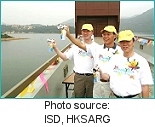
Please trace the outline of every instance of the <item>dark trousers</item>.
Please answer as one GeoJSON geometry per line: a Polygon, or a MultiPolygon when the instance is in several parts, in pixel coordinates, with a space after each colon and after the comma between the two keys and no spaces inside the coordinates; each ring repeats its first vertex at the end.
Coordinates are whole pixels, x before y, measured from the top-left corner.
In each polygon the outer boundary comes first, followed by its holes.
{"type": "Polygon", "coordinates": [[[84,75],[75,74],[74,79],[74,90],[75,98],[85,98],[83,97],[89,98],[93,98],[93,94],[94,80],[94,76],[92,75],[88,76],[84,75]]]}

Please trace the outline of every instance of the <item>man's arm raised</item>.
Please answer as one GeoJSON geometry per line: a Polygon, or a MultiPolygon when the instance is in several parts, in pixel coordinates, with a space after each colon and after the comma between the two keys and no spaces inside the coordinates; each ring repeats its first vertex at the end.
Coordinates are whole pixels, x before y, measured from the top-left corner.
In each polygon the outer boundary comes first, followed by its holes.
{"type": "Polygon", "coordinates": [[[58,56],[62,59],[63,59],[63,61],[69,60],[68,59],[64,53],[63,53],[57,48],[56,43],[54,40],[53,44],[53,48],[58,56]]]}
{"type": "Polygon", "coordinates": [[[67,38],[68,37],[71,42],[80,48],[86,51],[86,46],[83,42],[82,44],[81,41],[75,38],[71,35],[69,31],[69,27],[67,27],[69,26],[65,27],[66,33],[67,38]]]}

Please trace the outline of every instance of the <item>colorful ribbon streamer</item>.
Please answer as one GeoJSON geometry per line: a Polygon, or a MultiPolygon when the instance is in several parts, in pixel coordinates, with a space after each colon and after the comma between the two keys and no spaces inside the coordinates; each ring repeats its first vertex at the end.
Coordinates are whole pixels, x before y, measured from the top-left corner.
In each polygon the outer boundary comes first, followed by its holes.
{"type": "Polygon", "coordinates": [[[20,98],[24,97],[26,94],[28,90],[28,87],[26,87],[19,95],[20,98]]]}
{"type": "Polygon", "coordinates": [[[31,93],[35,90],[34,85],[33,85],[36,80],[36,78],[32,83],[23,90],[19,95],[20,98],[24,97],[27,93],[31,93]]]}
{"type": "Polygon", "coordinates": [[[147,46],[151,44],[154,46],[154,41],[149,39],[138,38],[138,40],[136,40],[142,44],[142,45],[147,44],[147,46]]]}
{"type": "Polygon", "coordinates": [[[140,43],[143,45],[148,43],[148,40],[144,39],[142,39],[140,43]]]}
{"type": "Polygon", "coordinates": [[[152,41],[150,40],[149,39],[147,45],[153,44],[152,43],[152,41]]]}
{"type": "Polygon", "coordinates": [[[28,88],[27,92],[30,93],[31,93],[35,90],[34,85],[35,80],[36,82],[36,78],[28,87],[28,88]]]}
{"type": "Polygon", "coordinates": [[[46,79],[45,78],[43,73],[41,73],[40,76],[40,78],[44,85],[47,93],[48,92],[49,92],[48,84],[46,79]]]}

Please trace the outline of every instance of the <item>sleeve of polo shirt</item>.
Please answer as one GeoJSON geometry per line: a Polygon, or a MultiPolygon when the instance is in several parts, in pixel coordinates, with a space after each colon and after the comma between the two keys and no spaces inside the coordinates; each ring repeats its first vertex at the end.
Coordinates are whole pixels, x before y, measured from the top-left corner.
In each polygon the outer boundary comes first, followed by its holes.
{"type": "Polygon", "coordinates": [[[141,67],[140,65],[141,70],[140,75],[140,79],[141,85],[150,85],[154,84],[153,81],[151,70],[148,63],[144,58],[142,62],[141,63],[141,67]]]}

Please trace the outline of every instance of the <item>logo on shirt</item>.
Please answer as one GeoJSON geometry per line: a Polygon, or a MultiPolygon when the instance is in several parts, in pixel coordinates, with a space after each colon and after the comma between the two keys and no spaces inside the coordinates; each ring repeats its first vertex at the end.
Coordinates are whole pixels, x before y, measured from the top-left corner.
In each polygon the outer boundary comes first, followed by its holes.
{"type": "Polygon", "coordinates": [[[126,75],[130,75],[128,76],[133,75],[134,71],[133,71],[129,68],[121,68],[115,65],[114,69],[113,67],[114,72],[118,74],[119,75],[125,74],[126,75]]]}
{"type": "Polygon", "coordinates": [[[138,63],[135,59],[131,61],[130,62],[128,58],[128,61],[126,65],[128,66],[126,68],[122,68],[116,65],[115,65],[114,69],[113,67],[114,72],[118,74],[118,76],[125,75],[129,76],[130,79],[134,79],[135,78],[135,74],[134,71],[140,68],[138,65],[138,63]]]}
{"type": "Polygon", "coordinates": [[[83,57],[86,57],[87,56],[91,58],[92,60],[93,58],[93,56],[89,53],[85,51],[81,50],[79,50],[78,54],[83,57]]]}
{"type": "Polygon", "coordinates": [[[109,56],[104,56],[100,54],[99,55],[99,60],[103,62],[104,63],[108,62],[109,61],[111,57],[109,56]]]}
{"type": "Polygon", "coordinates": [[[100,53],[98,57],[99,61],[103,62],[101,63],[105,63],[109,62],[109,61],[113,55],[118,54],[119,54],[119,51],[117,49],[112,52],[110,51],[109,50],[104,52],[103,55],[101,54],[100,53]]]}

